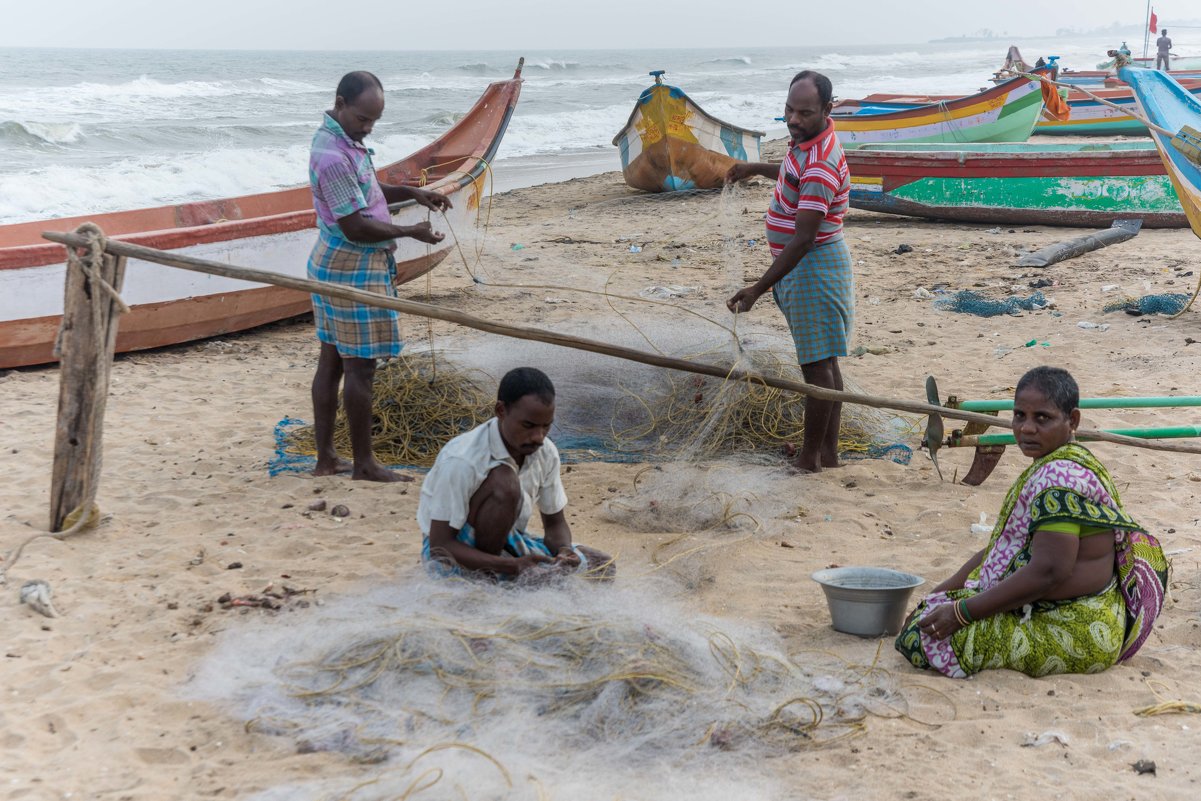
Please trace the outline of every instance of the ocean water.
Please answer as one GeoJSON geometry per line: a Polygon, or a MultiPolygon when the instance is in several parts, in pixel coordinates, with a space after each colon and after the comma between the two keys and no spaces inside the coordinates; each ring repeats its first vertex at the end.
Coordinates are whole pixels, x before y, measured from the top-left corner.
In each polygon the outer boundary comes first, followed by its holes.
{"type": "MultiPolygon", "coordinates": [[[[510,76],[521,53],[500,51],[356,52],[81,50],[0,49],[0,224],[258,192],[306,183],[308,142],[343,72],[367,68],[382,78],[388,105],[370,141],[381,165],[401,158],[439,135],[470,107],[489,82],[510,76]]],[[[652,69],[660,69],[714,116],[777,136],[785,134],[777,121],[790,77],[799,69],[812,68],[829,74],[839,97],[855,97],[872,92],[968,93],[980,89],[1002,61],[1009,42],[1000,39],[903,46],[549,51],[528,53],[521,99],[494,164],[498,190],[620,168],[612,138],[623,126],[652,69]]],[[[1076,40],[1038,39],[1019,43],[1028,60],[1053,52],[1077,68],[1091,68],[1115,42],[1084,38],[1076,40]]]]}

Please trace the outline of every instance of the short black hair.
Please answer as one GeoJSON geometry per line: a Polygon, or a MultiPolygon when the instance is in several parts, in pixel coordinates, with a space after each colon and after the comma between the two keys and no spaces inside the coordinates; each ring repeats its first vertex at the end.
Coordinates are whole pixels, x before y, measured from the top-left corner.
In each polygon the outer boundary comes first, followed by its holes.
{"type": "Polygon", "coordinates": [[[545,404],[552,404],[555,399],[555,389],[549,377],[539,369],[531,367],[519,367],[511,370],[504,375],[498,387],[498,401],[502,403],[508,408],[527,395],[534,395],[545,404]]]}
{"type": "Polygon", "coordinates": [[[803,70],[795,75],[790,83],[790,88],[798,82],[805,80],[811,81],[814,85],[818,92],[820,101],[823,106],[827,105],[832,101],[833,93],[832,83],[828,77],[821,73],[810,70],[803,70]]]}
{"type": "Polygon", "coordinates": [[[345,74],[337,85],[336,96],[341,96],[346,103],[352,103],[366,90],[372,87],[377,87],[382,93],[383,87],[379,79],[373,73],[366,71],[355,71],[345,74]]]}
{"type": "Polygon", "coordinates": [[[1078,384],[1068,371],[1062,368],[1041,365],[1026,372],[1019,381],[1015,391],[1015,395],[1027,387],[1032,385],[1042,391],[1051,402],[1067,416],[1079,406],[1080,399],[1078,384]]]}

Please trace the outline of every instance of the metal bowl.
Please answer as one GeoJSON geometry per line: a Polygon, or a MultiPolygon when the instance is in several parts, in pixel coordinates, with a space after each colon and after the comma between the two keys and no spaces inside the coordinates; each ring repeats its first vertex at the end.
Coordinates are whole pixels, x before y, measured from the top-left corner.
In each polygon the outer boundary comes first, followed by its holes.
{"type": "Polygon", "coordinates": [[[894,634],[900,630],[912,591],[925,582],[923,578],[899,571],[880,567],[852,566],[823,569],[812,574],[812,578],[820,584],[826,596],[834,629],[841,632],[866,637],[876,637],[886,634],[894,634]]]}

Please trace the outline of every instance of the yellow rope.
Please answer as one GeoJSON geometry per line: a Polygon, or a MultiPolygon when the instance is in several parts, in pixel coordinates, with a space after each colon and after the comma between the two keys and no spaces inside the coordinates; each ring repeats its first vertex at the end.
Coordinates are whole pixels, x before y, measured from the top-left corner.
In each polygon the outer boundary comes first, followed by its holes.
{"type": "Polygon", "coordinates": [[[1148,679],[1146,684],[1159,703],[1135,710],[1135,715],[1148,717],[1171,713],[1201,713],[1201,702],[1172,701],[1167,699],[1157,688],[1167,689],[1165,685],[1159,682],[1148,679]]]}

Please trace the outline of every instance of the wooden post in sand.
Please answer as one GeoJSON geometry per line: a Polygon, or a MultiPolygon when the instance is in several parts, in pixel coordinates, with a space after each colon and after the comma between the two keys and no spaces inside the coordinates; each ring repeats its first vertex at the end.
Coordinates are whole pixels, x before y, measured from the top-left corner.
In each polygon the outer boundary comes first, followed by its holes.
{"type": "Polygon", "coordinates": [[[95,228],[93,246],[69,254],[65,282],[64,313],[56,349],[60,358],[60,387],[51,492],[50,532],[61,532],[66,528],[83,528],[95,523],[100,513],[94,502],[100,476],[103,423],[120,312],[127,309],[116,293],[121,289],[125,268],[125,258],[104,252],[103,235],[95,228]]]}

